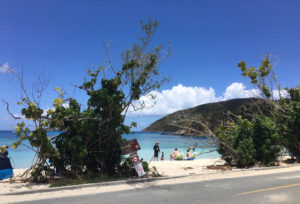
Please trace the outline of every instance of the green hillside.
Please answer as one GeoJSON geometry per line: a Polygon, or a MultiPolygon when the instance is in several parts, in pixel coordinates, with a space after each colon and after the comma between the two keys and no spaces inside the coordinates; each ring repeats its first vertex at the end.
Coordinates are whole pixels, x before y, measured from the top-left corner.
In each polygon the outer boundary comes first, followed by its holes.
{"type": "Polygon", "coordinates": [[[241,99],[234,99],[226,101],[205,104],[201,105],[191,108],[175,112],[160,119],[156,121],[142,131],[147,132],[169,132],[177,134],[190,134],[182,131],[176,126],[172,125],[173,121],[178,120],[178,116],[184,116],[187,118],[192,118],[203,121],[207,124],[209,128],[213,130],[220,122],[226,120],[228,117],[228,112],[229,112],[235,115],[241,115],[244,117],[250,118],[253,114],[258,113],[267,115],[268,111],[267,104],[264,100],[256,98],[245,98],[241,99]]]}

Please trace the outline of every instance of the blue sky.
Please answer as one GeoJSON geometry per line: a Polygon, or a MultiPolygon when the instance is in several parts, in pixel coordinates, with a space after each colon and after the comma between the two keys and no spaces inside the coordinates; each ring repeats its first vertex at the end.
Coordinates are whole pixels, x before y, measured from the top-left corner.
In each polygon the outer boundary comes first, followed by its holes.
{"type": "MultiPolygon", "coordinates": [[[[143,112],[130,114],[127,121],[134,120],[139,122],[139,129],[145,128],[150,123],[170,112],[204,103],[240,97],[247,97],[253,88],[241,75],[236,65],[241,60],[246,60],[249,65],[257,66],[266,51],[279,58],[275,70],[283,87],[293,87],[300,84],[300,1],[295,0],[243,1],[238,0],[214,1],[154,1],[129,0],[119,1],[70,1],[56,0],[34,1],[0,0],[0,63],[2,67],[6,65],[18,71],[23,67],[25,84],[30,90],[33,82],[39,74],[46,77],[50,74],[51,80],[43,98],[42,103],[45,108],[51,108],[52,101],[56,96],[53,89],[58,86],[68,91],[69,95],[75,97],[84,102],[86,98],[82,92],[70,84],[81,84],[88,68],[103,64],[104,48],[103,43],[108,40],[113,40],[110,56],[115,66],[120,65],[120,53],[136,41],[140,34],[139,21],[151,17],[160,20],[160,28],[156,35],[153,43],[167,45],[170,39],[172,43],[172,55],[161,64],[161,73],[167,77],[171,76],[171,82],[164,84],[158,93],[158,105],[143,112]]],[[[9,101],[11,105],[11,111],[15,114],[20,114],[20,109],[16,104],[20,97],[20,89],[14,76],[0,71],[0,98],[9,101]]],[[[4,104],[0,102],[0,130],[12,129],[15,123],[7,114],[4,104]]]]}

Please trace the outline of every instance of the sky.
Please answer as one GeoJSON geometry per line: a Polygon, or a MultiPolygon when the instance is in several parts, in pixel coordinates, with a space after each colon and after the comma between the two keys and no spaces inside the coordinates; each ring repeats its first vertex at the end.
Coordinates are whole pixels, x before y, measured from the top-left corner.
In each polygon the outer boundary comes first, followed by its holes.
{"type": "Polygon", "coordinates": [[[253,0],[249,1],[233,0],[182,1],[178,0],[160,1],[155,0],[149,1],[138,0],[108,1],[93,0],[85,1],[46,0],[42,1],[34,0],[21,1],[13,0],[0,0],[0,130],[12,130],[16,122],[7,112],[3,99],[9,102],[11,112],[16,115],[20,115],[21,107],[16,105],[21,96],[20,86],[14,76],[5,72],[7,66],[19,73],[23,72],[24,83],[27,89],[31,90],[36,79],[40,76],[45,79],[50,78],[48,86],[44,93],[41,104],[45,108],[52,108],[52,101],[57,95],[53,90],[57,87],[61,87],[66,90],[69,96],[74,97],[84,104],[87,98],[83,92],[73,86],[82,83],[88,69],[103,65],[105,53],[104,45],[109,39],[113,42],[110,48],[109,56],[116,68],[121,66],[121,52],[132,45],[141,34],[139,23],[141,19],[145,21],[150,17],[160,22],[160,27],[153,40],[153,45],[163,44],[166,48],[170,40],[172,44],[172,53],[159,67],[161,75],[172,79],[155,92],[156,96],[156,103],[143,96],[147,106],[145,110],[136,112],[129,112],[126,122],[134,121],[138,122],[138,127],[134,130],[141,130],[156,120],[172,112],[206,103],[244,97],[251,97],[257,92],[246,78],[242,77],[240,71],[237,67],[237,63],[244,59],[251,66],[258,66],[266,52],[271,53],[272,59],[276,59],[275,71],[282,87],[294,87],[300,84],[300,0],[253,0]]]}

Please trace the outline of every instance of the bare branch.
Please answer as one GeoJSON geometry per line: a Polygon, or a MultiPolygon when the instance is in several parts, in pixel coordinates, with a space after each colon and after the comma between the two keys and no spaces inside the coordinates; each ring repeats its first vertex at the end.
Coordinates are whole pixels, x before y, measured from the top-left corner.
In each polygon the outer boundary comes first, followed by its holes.
{"type": "Polygon", "coordinates": [[[9,103],[3,99],[2,100],[6,105],[7,112],[12,116],[10,117],[13,117],[15,119],[22,119],[22,117],[18,117],[11,113],[9,109],[9,103]]]}
{"type": "Polygon", "coordinates": [[[158,58],[158,62],[160,62],[164,60],[171,55],[172,46],[172,42],[170,40],[169,42],[168,51],[167,51],[165,56],[164,56],[159,59],[158,58]]]}

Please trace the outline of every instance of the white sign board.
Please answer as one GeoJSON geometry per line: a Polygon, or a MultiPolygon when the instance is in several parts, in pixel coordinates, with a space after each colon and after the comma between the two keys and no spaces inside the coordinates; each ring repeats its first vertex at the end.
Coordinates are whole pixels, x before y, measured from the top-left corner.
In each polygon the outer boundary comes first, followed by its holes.
{"type": "Polygon", "coordinates": [[[139,164],[134,165],[136,171],[139,177],[143,176],[147,173],[145,173],[143,168],[142,163],[137,163],[139,164]]]}

